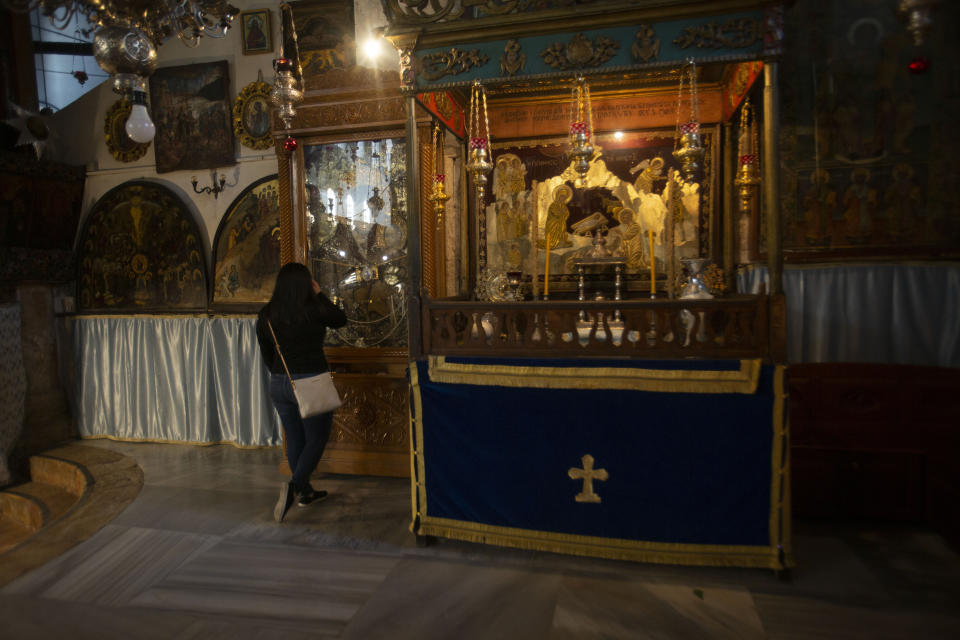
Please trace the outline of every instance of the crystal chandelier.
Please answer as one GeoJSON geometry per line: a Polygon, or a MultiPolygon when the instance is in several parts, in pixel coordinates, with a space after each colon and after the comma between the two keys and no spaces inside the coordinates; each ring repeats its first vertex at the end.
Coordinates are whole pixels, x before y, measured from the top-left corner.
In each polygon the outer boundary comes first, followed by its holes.
{"type": "Polygon", "coordinates": [[[89,23],[95,26],[93,45],[94,56],[99,66],[113,77],[114,90],[132,100],[133,106],[126,127],[127,134],[136,142],[144,143],[154,139],[155,127],[149,116],[146,105],[146,80],[156,67],[158,47],[169,38],[176,37],[187,46],[196,47],[201,36],[223,38],[239,10],[224,0],[0,0],[3,5],[17,12],[28,12],[38,8],[59,29],[70,23],[78,13],[84,15],[89,23]]]}

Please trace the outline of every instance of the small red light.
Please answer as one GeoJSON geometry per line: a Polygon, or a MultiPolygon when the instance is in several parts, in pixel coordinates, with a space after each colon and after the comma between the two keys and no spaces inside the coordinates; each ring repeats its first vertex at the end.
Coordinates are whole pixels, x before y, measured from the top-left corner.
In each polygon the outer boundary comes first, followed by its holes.
{"type": "Polygon", "coordinates": [[[927,71],[930,65],[930,61],[927,57],[919,56],[908,62],[908,68],[911,73],[916,74],[921,74],[927,71]]]}

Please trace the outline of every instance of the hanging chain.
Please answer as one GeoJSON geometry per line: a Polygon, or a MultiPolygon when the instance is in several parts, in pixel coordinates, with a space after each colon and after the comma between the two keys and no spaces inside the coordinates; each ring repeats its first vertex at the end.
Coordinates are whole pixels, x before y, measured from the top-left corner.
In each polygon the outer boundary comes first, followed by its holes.
{"type": "Polygon", "coordinates": [[[468,136],[471,140],[475,138],[485,138],[489,139],[489,129],[486,94],[479,80],[475,80],[471,90],[470,121],[470,127],[468,136]],[[482,134],[478,129],[480,122],[480,116],[481,102],[482,100],[483,120],[483,124],[484,128],[482,134]]]}
{"type": "Polygon", "coordinates": [[[480,81],[475,81],[471,87],[470,100],[470,113],[469,120],[468,143],[469,144],[475,136],[476,124],[477,98],[477,87],[480,81]]]}
{"type": "Polygon", "coordinates": [[[688,122],[699,122],[698,111],[698,98],[696,81],[695,77],[696,71],[695,62],[693,58],[689,58],[688,63],[681,71],[678,91],[675,128],[676,132],[675,139],[675,151],[678,147],[680,138],[680,119],[684,82],[688,75],[690,84],[690,118],[688,122]]]}
{"type": "Polygon", "coordinates": [[[487,98],[486,93],[482,86],[483,85],[478,85],[483,101],[484,128],[484,137],[486,137],[488,141],[487,148],[492,155],[492,149],[490,137],[490,133],[488,120],[487,103],[487,98]]]}
{"type": "Polygon", "coordinates": [[[588,133],[591,141],[593,140],[592,106],[591,102],[589,85],[584,82],[585,108],[586,108],[587,116],[588,133]]]}
{"type": "Polygon", "coordinates": [[[675,152],[679,148],[680,132],[680,120],[681,106],[683,91],[684,80],[686,76],[686,68],[682,68],[680,75],[680,79],[678,91],[676,114],[675,135],[675,144],[674,148],[675,152]]]}
{"type": "Polygon", "coordinates": [[[698,111],[698,99],[696,77],[696,68],[694,59],[690,57],[689,61],[691,93],[691,106],[690,104],[691,121],[695,122],[699,122],[698,111]]]}

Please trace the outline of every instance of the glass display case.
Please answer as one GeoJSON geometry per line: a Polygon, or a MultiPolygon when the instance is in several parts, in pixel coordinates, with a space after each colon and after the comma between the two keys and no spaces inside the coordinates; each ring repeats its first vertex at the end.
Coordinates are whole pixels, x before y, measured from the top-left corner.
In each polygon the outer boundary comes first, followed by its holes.
{"type": "Polygon", "coordinates": [[[406,145],[402,138],[377,139],[308,145],[303,150],[308,261],[315,278],[327,295],[342,306],[348,318],[347,326],[328,332],[327,345],[334,347],[379,347],[402,348],[407,346],[406,310],[409,285],[407,267],[406,181],[405,177],[406,145]]]}

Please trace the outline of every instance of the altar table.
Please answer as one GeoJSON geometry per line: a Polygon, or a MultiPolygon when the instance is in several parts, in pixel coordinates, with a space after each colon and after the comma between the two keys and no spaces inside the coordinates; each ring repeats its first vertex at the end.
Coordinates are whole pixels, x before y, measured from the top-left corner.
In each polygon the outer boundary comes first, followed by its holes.
{"type": "Polygon", "coordinates": [[[505,546],[618,559],[679,564],[783,568],[791,567],[788,458],[784,366],[763,365],[760,360],[704,360],[544,359],[431,356],[410,364],[412,438],[413,528],[419,536],[436,536],[505,546]]]}

